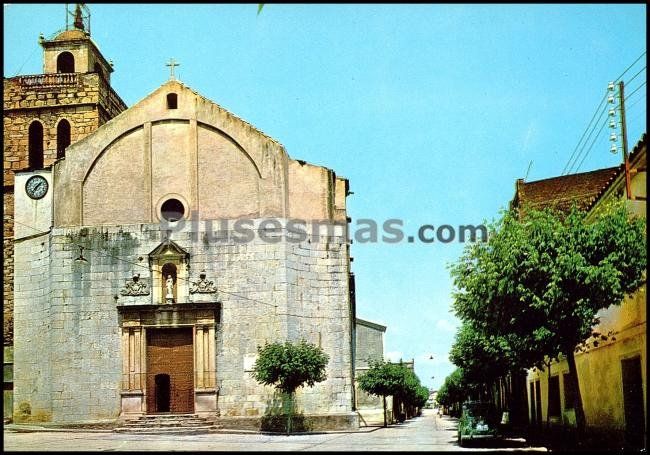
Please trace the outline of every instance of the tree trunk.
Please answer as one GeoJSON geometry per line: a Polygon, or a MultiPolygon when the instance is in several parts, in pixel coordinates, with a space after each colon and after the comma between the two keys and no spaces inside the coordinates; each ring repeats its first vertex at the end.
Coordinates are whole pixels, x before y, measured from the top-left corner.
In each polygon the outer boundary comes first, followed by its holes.
{"type": "Polygon", "coordinates": [[[570,379],[573,383],[574,395],[574,406],[578,438],[581,440],[583,437],[585,432],[586,426],[585,416],[582,401],[574,354],[573,348],[570,348],[566,354],[570,373],[570,379]]]}
{"type": "Polygon", "coordinates": [[[384,423],[384,427],[387,427],[387,410],[386,397],[387,396],[383,395],[383,409],[384,423]]]}
{"type": "Polygon", "coordinates": [[[550,361],[545,365],[547,369],[547,412],[546,427],[547,433],[550,429],[550,391],[551,369],[551,363],[550,361]]]}
{"type": "Polygon", "coordinates": [[[288,396],[288,402],[287,423],[287,435],[290,435],[292,428],[292,424],[293,402],[293,397],[294,393],[292,392],[287,394],[288,396]]]}

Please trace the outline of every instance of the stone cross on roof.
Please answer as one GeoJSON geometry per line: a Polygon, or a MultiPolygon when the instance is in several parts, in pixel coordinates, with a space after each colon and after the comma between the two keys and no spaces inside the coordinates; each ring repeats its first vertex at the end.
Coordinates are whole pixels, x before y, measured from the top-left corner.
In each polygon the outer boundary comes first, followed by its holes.
{"type": "Polygon", "coordinates": [[[174,80],[175,79],[174,72],[174,67],[176,66],[180,66],[180,64],[176,62],[175,61],[172,57],[169,62],[165,65],[169,67],[170,67],[170,80],[174,80]]]}

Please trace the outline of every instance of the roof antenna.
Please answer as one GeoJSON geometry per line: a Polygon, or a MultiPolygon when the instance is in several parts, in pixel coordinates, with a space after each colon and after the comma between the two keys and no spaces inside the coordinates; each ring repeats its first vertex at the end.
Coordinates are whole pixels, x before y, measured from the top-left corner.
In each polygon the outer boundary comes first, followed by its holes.
{"type": "Polygon", "coordinates": [[[528,168],[526,172],[526,174],[524,178],[524,180],[525,182],[528,176],[533,163],[533,161],[532,159],[529,163],[528,168]]]}

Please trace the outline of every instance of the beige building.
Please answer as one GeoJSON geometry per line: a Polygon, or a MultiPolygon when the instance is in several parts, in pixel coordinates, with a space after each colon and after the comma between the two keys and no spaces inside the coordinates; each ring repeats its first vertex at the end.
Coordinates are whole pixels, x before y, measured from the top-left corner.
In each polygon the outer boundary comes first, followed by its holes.
{"type": "MultiPolygon", "coordinates": [[[[647,366],[646,284],[630,298],[599,312],[600,324],[593,330],[606,338],[596,337],[585,340],[587,351],[575,354],[576,366],[587,426],[592,435],[597,435],[613,447],[621,447],[625,444],[638,447],[646,446],[647,398],[647,366]]],[[[517,202],[539,201],[539,205],[558,204],[562,207],[575,200],[593,217],[607,200],[626,198],[626,181],[624,165],[612,168],[529,183],[518,182],[517,202]]],[[[575,426],[575,416],[571,397],[573,392],[567,379],[569,372],[567,360],[551,364],[550,390],[547,370],[529,370],[528,377],[529,418],[533,424],[545,425],[548,419],[552,426],[575,426]]],[[[630,155],[631,197],[627,201],[630,212],[645,217],[647,196],[646,167],[646,138],[645,133],[630,155]]]]}
{"type": "MultiPolygon", "coordinates": [[[[384,361],[384,336],[387,327],[378,323],[356,318],[355,345],[355,376],[356,378],[368,371],[371,361],[384,361]]],[[[360,425],[368,425],[383,424],[384,420],[383,413],[383,401],[382,397],[371,395],[359,388],[358,383],[355,382],[355,399],[356,409],[359,415],[360,425]]],[[[387,402],[387,419],[392,422],[393,398],[390,396],[386,398],[387,402]]]]}
{"type": "Polygon", "coordinates": [[[273,388],[259,385],[250,374],[259,347],[268,342],[305,339],[322,347],[329,356],[326,381],[298,391],[296,403],[309,428],[355,428],[359,421],[354,409],[354,286],[346,233],[348,181],[326,168],[291,159],[280,143],[173,78],[127,110],[107,83],[111,68],[83,29],[76,26],[44,42],[44,74],[5,79],[5,207],[10,206],[13,218],[5,218],[5,233],[11,227],[11,242],[4,255],[13,257],[13,301],[4,303],[13,315],[13,338],[4,344],[13,348],[13,417],[16,422],[84,423],[109,422],[155,413],[197,414],[233,428],[258,428],[280,408],[273,388]],[[96,81],[97,91],[84,88],[87,81],[96,81]],[[7,198],[7,181],[11,183],[12,199],[7,198]],[[64,117],[69,125],[58,128],[64,117]]]}

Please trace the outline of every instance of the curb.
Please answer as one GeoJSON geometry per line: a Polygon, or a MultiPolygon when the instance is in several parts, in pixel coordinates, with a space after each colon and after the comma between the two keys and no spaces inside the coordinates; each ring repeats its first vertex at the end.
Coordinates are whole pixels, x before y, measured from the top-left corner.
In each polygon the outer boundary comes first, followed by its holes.
{"type": "MultiPolygon", "coordinates": [[[[49,427],[29,425],[10,424],[4,426],[4,431],[15,433],[50,432],[89,433],[126,434],[140,434],[127,432],[117,433],[112,429],[97,429],[83,428],[61,427],[49,427]]],[[[193,433],[196,435],[221,434],[261,435],[273,436],[288,436],[280,432],[228,429],[217,429],[203,433],[193,433]]],[[[384,427],[378,426],[376,427],[360,427],[357,431],[343,430],[300,432],[293,432],[289,436],[322,435],[320,434],[346,434],[367,433],[379,430],[384,427]]]]}
{"type": "Polygon", "coordinates": [[[46,432],[70,432],[93,433],[111,433],[114,431],[111,429],[101,429],[79,428],[74,428],[48,427],[27,425],[27,426],[20,425],[14,424],[5,425],[3,429],[5,431],[16,433],[46,432]]]}

